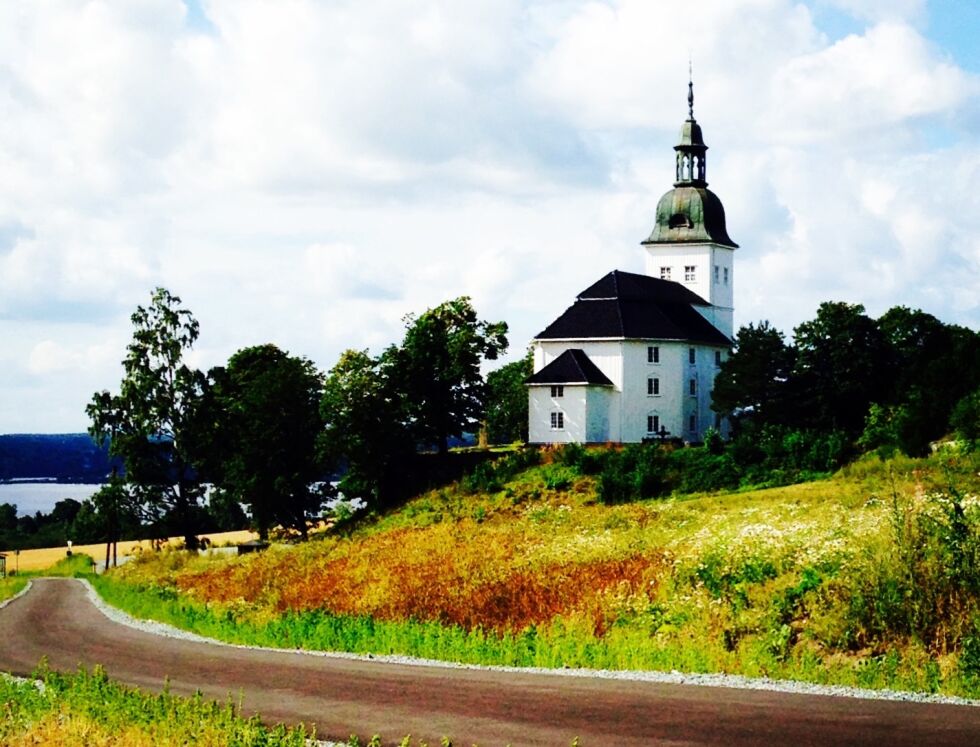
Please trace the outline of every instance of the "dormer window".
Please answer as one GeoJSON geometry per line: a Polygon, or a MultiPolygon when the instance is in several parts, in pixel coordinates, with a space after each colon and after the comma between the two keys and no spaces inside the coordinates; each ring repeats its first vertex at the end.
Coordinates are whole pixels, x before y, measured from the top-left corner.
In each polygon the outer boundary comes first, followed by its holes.
{"type": "Polygon", "coordinates": [[[693,223],[689,216],[681,213],[676,213],[671,216],[668,224],[670,228],[693,228],[693,223]]]}

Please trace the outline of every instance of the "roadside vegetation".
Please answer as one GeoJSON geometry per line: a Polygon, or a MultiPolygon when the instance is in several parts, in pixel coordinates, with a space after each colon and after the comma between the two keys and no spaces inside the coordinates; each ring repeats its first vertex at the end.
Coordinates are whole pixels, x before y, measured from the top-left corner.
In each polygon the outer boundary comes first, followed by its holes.
{"type": "Polygon", "coordinates": [[[722,672],[858,686],[980,696],[980,505],[977,455],[953,453],[923,459],[867,457],[823,480],[766,489],[603,502],[601,479],[582,466],[591,457],[573,449],[548,452],[545,463],[528,467],[526,454],[515,454],[453,486],[428,492],[397,510],[317,541],[230,559],[198,557],[176,552],[151,555],[95,580],[105,599],[139,616],[156,618],[210,636],[243,643],[379,654],[393,653],[485,664],[722,672]]]}
{"type": "Polygon", "coordinates": [[[0,580],[0,603],[14,596],[22,590],[27,585],[27,580],[21,576],[9,576],[0,580]]]}
{"type": "Polygon", "coordinates": [[[23,571],[15,575],[11,574],[4,578],[0,578],[0,602],[13,597],[25,587],[31,577],[44,576],[66,576],[70,577],[91,575],[92,558],[83,554],[76,554],[72,556],[64,558],[49,568],[39,571],[23,571]]]}
{"type": "Polygon", "coordinates": [[[175,747],[190,744],[212,746],[239,745],[243,747],[306,747],[308,734],[301,728],[263,726],[257,717],[243,718],[233,704],[205,700],[201,696],[182,698],[166,693],[156,695],[143,693],[110,681],[101,669],[67,674],[56,673],[41,667],[30,681],[0,677],[0,702],[4,715],[0,723],[0,743],[11,746],[44,745],[52,747],[83,744],[87,745],[139,747],[175,747]]]}
{"type": "MultiPolygon", "coordinates": [[[[146,693],[110,680],[99,666],[90,672],[82,669],[74,673],[56,673],[42,664],[30,679],[19,679],[0,675],[0,704],[4,717],[0,722],[0,743],[9,747],[44,745],[48,747],[73,747],[80,744],[89,747],[184,747],[190,744],[206,747],[307,747],[317,744],[315,732],[302,726],[266,726],[259,716],[245,718],[234,703],[209,700],[198,694],[192,697],[180,697],[165,691],[160,694],[146,693]]],[[[401,747],[430,747],[427,741],[406,736],[398,740],[383,740],[380,735],[366,736],[351,735],[343,744],[347,747],[381,747],[386,744],[401,747]]],[[[452,747],[451,738],[443,737],[437,747],[452,747]]],[[[580,740],[573,739],[571,745],[577,747],[580,740]]]]}

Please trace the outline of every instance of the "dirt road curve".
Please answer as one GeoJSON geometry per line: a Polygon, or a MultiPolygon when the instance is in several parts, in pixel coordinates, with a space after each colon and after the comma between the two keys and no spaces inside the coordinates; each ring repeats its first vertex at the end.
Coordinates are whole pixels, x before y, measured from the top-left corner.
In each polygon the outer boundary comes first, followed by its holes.
{"type": "Polygon", "coordinates": [[[577,735],[584,747],[607,745],[877,745],[980,745],[980,708],[774,693],[756,691],[399,665],[237,649],[152,636],[109,621],[91,604],[81,583],[70,580],[37,580],[30,592],[0,611],[0,669],[27,675],[45,655],[53,668],[68,669],[99,663],[116,679],[156,691],[168,677],[173,692],[190,693],[199,688],[209,697],[242,699],[244,706],[271,721],[316,723],[319,738],[343,739],[355,732],[365,735],[376,732],[392,740],[409,733],[438,744],[439,736],[450,735],[457,745],[491,747],[507,744],[565,746],[577,735]]]}

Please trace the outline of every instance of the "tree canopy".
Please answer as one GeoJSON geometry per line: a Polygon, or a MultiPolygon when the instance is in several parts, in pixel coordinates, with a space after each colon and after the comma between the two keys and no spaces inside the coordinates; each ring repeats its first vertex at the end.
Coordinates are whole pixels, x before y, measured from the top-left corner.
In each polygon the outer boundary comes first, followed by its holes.
{"type": "Polygon", "coordinates": [[[460,437],[466,429],[474,429],[483,415],[485,400],[485,385],[480,368],[483,361],[495,359],[507,349],[507,323],[480,320],[469,298],[464,296],[443,303],[417,316],[405,316],[406,331],[402,344],[385,352],[386,362],[397,375],[409,426],[417,442],[434,444],[442,455],[448,451],[449,437],[460,437]]]}
{"type": "Polygon", "coordinates": [[[90,433],[99,444],[109,439],[111,454],[123,460],[128,490],[134,501],[152,521],[171,521],[183,536],[188,547],[196,547],[194,513],[203,492],[195,469],[194,449],[200,438],[197,417],[205,383],[204,374],[185,365],[184,356],[198,338],[199,326],[191,312],[181,307],[181,299],[163,288],[156,288],[147,307],[139,306],[132,316],[133,336],[123,361],[124,375],[117,395],[105,391],[97,392],[85,410],[91,420],[90,433]]]}
{"type": "Polygon", "coordinates": [[[865,448],[883,451],[898,449],[913,456],[927,452],[930,443],[956,427],[951,421],[955,406],[980,386],[980,335],[962,327],[944,324],[928,313],[897,306],[873,320],[861,305],[831,302],[821,304],[814,318],[795,327],[793,344],[786,344],[782,334],[764,322],[739,329],[733,354],[722,364],[713,393],[713,409],[733,416],[737,430],[751,425],[756,438],[765,429],[773,426],[824,433],[834,433],[865,448]]]}
{"type": "Polygon", "coordinates": [[[520,440],[526,441],[528,436],[528,427],[529,407],[526,380],[532,373],[532,358],[530,351],[521,359],[507,364],[489,373],[486,379],[486,425],[490,443],[508,443],[520,440]]]}
{"type": "Polygon", "coordinates": [[[215,367],[209,373],[208,409],[212,414],[212,445],[204,459],[208,476],[233,500],[248,506],[254,527],[263,539],[267,537],[269,529],[277,524],[296,529],[305,537],[309,520],[321,512],[324,495],[318,484],[323,475],[316,457],[317,440],[323,428],[319,407],[322,391],[322,376],[308,359],[288,355],[272,344],[243,348],[231,356],[226,367],[215,367]]]}
{"type": "Polygon", "coordinates": [[[736,353],[723,361],[714,384],[713,395],[713,408],[720,413],[748,413],[766,422],[777,422],[784,416],[787,405],[787,385],[796,359],[795,350],[787,344],[782,333],[770,325],[768,321],[762,321],[758,325],[750,324],[740,329],[736,335],[735,344],[736,353]]]}

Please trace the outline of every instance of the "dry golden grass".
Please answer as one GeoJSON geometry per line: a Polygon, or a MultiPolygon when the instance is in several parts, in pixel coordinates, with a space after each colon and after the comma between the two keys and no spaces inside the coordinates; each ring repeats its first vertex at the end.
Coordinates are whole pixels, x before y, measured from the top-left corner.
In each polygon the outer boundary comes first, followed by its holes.
{"type": "Polygon", "coordinates": [[[137,728],[129,728],[114,732],[83,715],[75,715],[62,712],[48,715],[31,725],[23,733],[7,735],[3,743],[15,747],[26,747],[30,745],[42,745],[49,747],[84,745],[94,747],[158,747],[162,745],[183,744],[173,741],[161,742],[158,737],[137,728]]]}
{"type": "MultiPolygon", "coordinates": [[[[21,571],[37,571],[47,569],[66,557],[67,546],[60,547],[24,550],[15,558],[13,551],[4,551],[7,555],[7,567],[8,573],[17,569],[21,571]]],[[[238,543],[256,539],[258,535],[250,530],[208,534],[203,536],[208,538],[214,547],[238,543]]],[[[151,549],[151,540],[118,542],[118,558],[151,549]]],[[[105,559],[105,543],[85,545],[72,545],[72,552],[78,554],[86,554],[100,561],[105,559]]],[[[172,537],[167,542],[172,546],[182,541],[181,537],[172,537]]]]}

